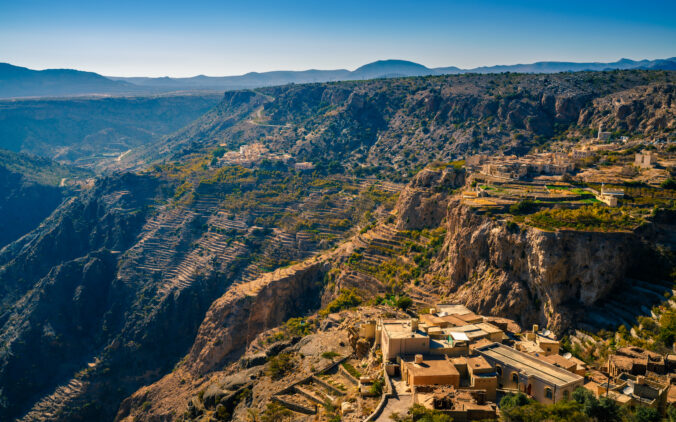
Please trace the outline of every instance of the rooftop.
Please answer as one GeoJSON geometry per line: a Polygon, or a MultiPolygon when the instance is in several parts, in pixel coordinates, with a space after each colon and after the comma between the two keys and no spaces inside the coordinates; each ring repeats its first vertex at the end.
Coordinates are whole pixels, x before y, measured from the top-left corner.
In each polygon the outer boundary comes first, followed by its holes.
{"type": "Polygon", "coordinates": [[[418,331],[412,331],[411,326],[410,320],[385,320],[382,324],[383,329],[387,334],[389,338],[425,338],[428,336],[426,334],[418,331]]]}
{"type": "Polygon", "coordinates": [[[408,365],[408,370],[415,376],[445,376],[460,375],[458,371],[452,363],[444,357],[427,355],[423,355],[423,362],[419,364],[414,363],[415,355],[403,355],[401,357],[403,362],[408,365]]]}
{"type": "Polygon", "coordinates": [[[475,350],[483,356],[488,357],[512,367],[517,368],[527,375],[532,376],[562,387],[584,379],[580,376],[572,373],[553,365],[549,364],[529,355],[498,343],[492,344],[475,350]]]}
{"type": "Polygon", "coordinates": [[[439,313],[444,312],[449,315],[461,315],[473,313],[468,308],[463,305],[459,304],[447,304],[441,303],[436,306],[439,313]]]}

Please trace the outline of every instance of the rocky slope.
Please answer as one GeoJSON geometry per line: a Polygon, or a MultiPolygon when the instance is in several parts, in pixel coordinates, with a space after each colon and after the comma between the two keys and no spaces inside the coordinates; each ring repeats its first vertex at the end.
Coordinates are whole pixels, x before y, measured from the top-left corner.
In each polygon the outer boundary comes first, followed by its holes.
{"type": "MultiPolygon", "coordinates": [[[[336,249],[232,289],[213,303],[202,322],[195,341],[177,368],[157,382],[141,389],[124,401],[116,420],[202,420],[206,405],[212,412],[219,400],[208,406],[199,392],[234,383],[239,387],[246,385],[254,391],[254,400],[232,401],[234,390],[221,392],[229,413],[245,417],[247,407],[260,409],[275,387],[259,368],[270,357],[295,343],[287,343],[262,357],[250,350],[263,343],[256,336],[277,325],[283,328],[285,319],[311,314],[328,333],[333,323],[329,316],[313,313],[348,289],[355,289],[365,298],[377,298],[397,287],[391,283],[393,277],[371,268],[384,268],[398,254],[404,261],[397,271],[403,274],[416,259],[415,250],[432,259],[416,283],[404,282],[395,291],[408,294],[422,304],[433,304],[440,299],[465,304],[477,313],[512,318],[526,325],[536,323],[562,333],[584,319],[586,310],[617,294],[639,259],[639,246],[654,242],[660,223],[650,223],[635,232],[596,232],[564,231],[548,232],[524,225],[516,227],[461,204],[453,190],[464,183],[464,172],[452,168],[440,169],[429,168],[420,172],[401,193],[392,217],[385,217],[375,226],[358,234],[336,249]],[[441,234],[440,240],[422,241],[433,232],[441,234]]],[[[634,311],[639,314],[641,304],[637,300],[634,311]]]]}
{"type": "MultiPolygon", "coordinates": [[[[371,198],[373,183],[355,184],[342,179],[323,179],[296,173],[252,171],[237,167],[204,170],[198,165],[199,175],[184,174],[190,185],[194,178],[195,185],[182,195],[172,196],[177,189],[176,175],[167,173],[125,174],[99,179],[94,187],[66,201],[36,229],[0,250],[0,384],[2,391],[0,414],[1,419],[42,420],[111,420],[124,396],[167,373],[187,353],[212,302],[232,288],[233,302],[214,312],[231,321],[231,337],[236,340],[246,326],[253,335],[320,304],[321,268],[308,266],[306,278],[287,277],[286,289],[283,282],[260,288],[256,299],[248,300],[259,288],[248,283],[275,268],[309,257],[319,248],[328,248],[348,233],[368,210],[378,215],[379,203],[371,198]],[[257,311],[250,317],[238,313],[237,309],[257,311]],[[289,299],[272,307],[270,300],[289,299]]],[[[209,343],[193,353],[203,353],[205,369],[221,361],[228,352],[209,343]]],[[[234,351],[246,344],[224,343],[234,351]]]]}
{"type": "MultiPolygon", "coordinates": [[[[421,304],[429,304],[441,298],[462,301],[478,312],[502,315],[563,330],[580,317],[580,309],[606,301],[633,270],[632,245],[665,235],[654,225],[639,233],[544,232],[530,227],[518,227],[459,205],[454,192],[466,182],[463,170],[437,163],[420,172],[405,190],[401,184],[363,177],[371,173],[402,180],[429,160],[485,149],[523,150],[553,134],[573,133],[583,110],[601,108],[604,97],[649,85],[666,94],[675,76],[659,72],[614,72],[589,75],[468,75],[279,87],[227,93],[218,107],[163,142],[127,155],[120,164],[131,167],[156,162],[144,171],[99,178],[93,187],[67,199],[35,229],[0,250],[0,420],[109,420],[114,419],[173,420],[187,412],[191,398],[216,374],[238,361],[259,334],[293,317],[312,314],[351,288],[367,299],[405,293],[421,304]],[[231,149],[259,140],[276,153],[290,153],[296,161],[311,160],[318,164],[314,172],[299,172],[280,161],[264,161],[250,168],[218,164],[215,146],[231,149]],[[396,212],[389,214],[397,196],[396,212]]],[[[629,113],[640,119],[672,110],[645,97],[643,111],[629,113]]],[[[664,136],[670,128],[656,125],[650,136],[664,136]]]]}
{"type": "Polygon", "coordinates": [[[606,130],[660,137],[670,133],[669,115],[673,116],[669,94],[674,89],[675,72],[615,71],[538,75],[516,74],[484,75],[457,75],[272,87],[227,94],[220,107],[227,113],[214,112],[197,121],[176,139],[179,145],[158,154],[157,150],[147,151],[145,159],[170,159],[180,153],[205,151],[220,144],[231,150],[254,141],[264,142],[273,152],[289,153],[300,159],[327,165],[332,162],[358,174],[410,175],[433,160],[448,160],[474,152],[503,150],[507,152],[523,153],[557,135],[575,139],[593,134],[602,119],[606,130]],[[623,110],[612,119],[607,119],[606,104],[614,103],[617,96],[627,96],[632,111],[623,110]],[[655,93],[641,96],[640,92],[655,93]]]}
{"type": "Polygon", "coordinates": [[[507,225],[478,214],[454,200],[449,206],[445,221],[447,236],[434,269],[448,277],[442,292],[480,313],[511,317],[526,326],[533,323],[561,332],[570,327],[581,311],[613,292],[615,287],[626,275],[633,262],[640,237],[633,233],[607,233],[566,231],[548,232],[528,226],[511,230],[507,225]]]}
{"type": "Polygon", "coordinates": [[[157,140],[185,126],[205,113],[219,102],[221,95],[214,93],[204,94],[150,95],[145,97],[45,99],[0,100],[0,148],[33,154],[68,163],[86,166],[99,170],[115,166],[119,156],[129,150],[157,140]]]}

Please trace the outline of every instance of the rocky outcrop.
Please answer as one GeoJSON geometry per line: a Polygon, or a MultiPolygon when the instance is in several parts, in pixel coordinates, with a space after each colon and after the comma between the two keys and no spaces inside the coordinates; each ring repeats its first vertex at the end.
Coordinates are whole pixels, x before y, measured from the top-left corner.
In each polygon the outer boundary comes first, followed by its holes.
{"type": "MultiPolygon", "coordinates": [[[[322,279],[328,267],[325,259],[312,259],[302,263],[267,274],[253,281],[235,286],[212,304],[201,325],[193,346],[178,370],[167,375],[157,382],[141,389],[123,402],[116,419],[124,420],[145,402],[152,403],[153,420],[171,420],[171,415],[182,409],[194,386],[180,379],[190,379],[200,383],[199,378],[233,361],[243,354],[249,343],[261,332],[279,325],[288,319],[318,308],[323,286],[322,279]]],[[[135,420],[143,420],[142,416],[137,415],[135,420]]]]}
{"type": "Polygon", "coordinates": [[[617,283],[625,277],[634,256],[634,246],[640,238],[633,233],[621,232],[615,233],[564,231],[549,232],[526,226],[514,228],[480,214],[454,200],[449,204],[445,222],[446,238],[434,270],[444,273],[447,281],[445,292],[449,297],[466,304],[477,312],[490,315],[511,317],[525,324],[537,323],[559,331],[566,329],[584,308],[592,305],[612,292],[617,283]]]}
{"type": "Polygon", "coordinates": [[[602,126],[604,131],[638,132],[652,135],[672,131],[676,128],[676,87],[672,84],[655,84],[650,86],[625,90],[602,97],[594,100],[592,105],[583,109],[578,120],[578,125],[586,125],[596,128],[602,126]]]}
{"type": "Polygon", "coordinates": [[[397,228],[401,230],[407,230],[420,229],[428,227],[437,227],[445,216],[449,195],[451,191],[465,184],[465,170],[447,169],[441,170],[425,169],[418,173],[408,186],[401,192],[396,208],[398,219],[397,228]]]}
{"type": "Polygon", "coordinates": [[[231,353],[243,350],[254,337],[264,330],[277,326],[291,317],[301,315],[306,311],[318,308],[323,274],[327,265],[321,261],[313,261],[275,271],[252,282],[236,286],[213,303],[200,327],[197,337],[186,360],[186,367],[199,376],[223,364],[231,353]]]}

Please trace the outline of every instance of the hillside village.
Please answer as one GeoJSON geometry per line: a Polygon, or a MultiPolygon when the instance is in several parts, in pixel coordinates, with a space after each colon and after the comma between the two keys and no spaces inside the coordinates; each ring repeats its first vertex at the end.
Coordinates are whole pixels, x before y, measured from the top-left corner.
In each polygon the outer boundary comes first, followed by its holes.
{"type": "MultiPolygon", "coordinates": [[[[597,399],[606,398],[629,408],[649,407],[663,415],[676,404],[676,353],[663,355],[635,347],[620,348],[600,366],[590,365],[563,350],[561,340],[549,330],[543,330],[536,326],[523,331],[515,321],[503,318],[478,315],[459,304],[440,303],[420,314],[409,311],[411,317],[394,319],[384,317],[354,321],[347,328],[352,354],[342,357],[336,352],[331,365],[285,387],[271,397],[272,401],[291,411],[284,417],[296,420],[334,420],[337,414],[344,421],[389,421],[404,417],[415,406],[452,417],[452,421],[495,420],[501,417],[500,404],[506,404],[505,399],[520,393],[544,406],[572,400],[574,395],[580,396],[582,390],[597,399]]],[[[340,320],[339,314],[331,314],[329,318],[340,320]]]]}

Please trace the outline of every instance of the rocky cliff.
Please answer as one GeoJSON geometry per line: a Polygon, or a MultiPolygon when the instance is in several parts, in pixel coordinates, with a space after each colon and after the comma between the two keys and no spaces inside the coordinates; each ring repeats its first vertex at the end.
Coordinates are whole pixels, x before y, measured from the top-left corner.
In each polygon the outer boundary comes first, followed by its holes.
{"type": "Polygon", "coordinates": [[[641,238],[633,233],[620,232],[614,233],[567,231],[548,232],[528,226],[514,227],[482,215],[454,200],[449,203],[445,221],[446,239],[433,269],[447,276],[447,284],[442,289],[443,293],[480,313],[514,318],[525,325],[537,323],[559,332],[569,328],[574,320],[580,317],[581,312],[613,292],[616,285],[625,278],[635,256],[635,247],[641,238]]]}
{"type": "Polygon", "coordinates": [[[190,351],[177,369],[152,385],[141,389],[122,403],[116,420],[173,420],[174,416],[183,414],[187,409],[188,399],[196,393],[197,387],[209,380],[207,374],[221,369],[240,358],[250,343],[263,331],[278,326],[290,318],[300,316],[319,308],[324,274],[329,267],[325,257],[318,257],[296,265],[278,270],[247,283],[236,285],[212,304],[203,321],[190,351]],[[144,403],[151,404],[140,412],[144,403]]]}

